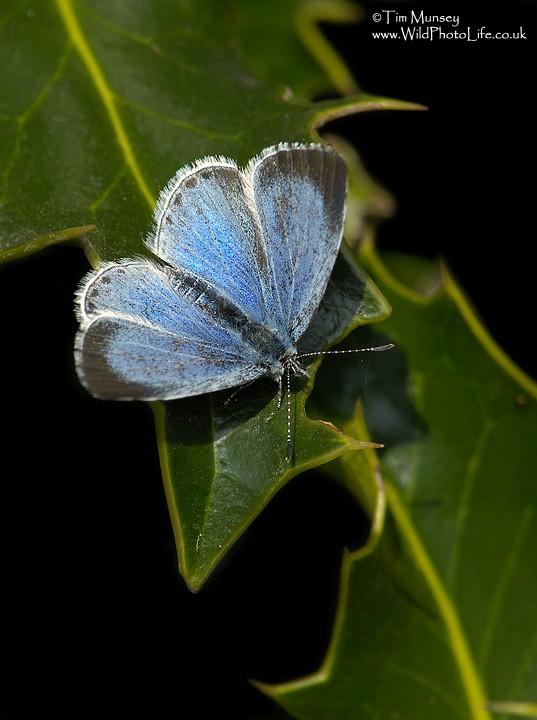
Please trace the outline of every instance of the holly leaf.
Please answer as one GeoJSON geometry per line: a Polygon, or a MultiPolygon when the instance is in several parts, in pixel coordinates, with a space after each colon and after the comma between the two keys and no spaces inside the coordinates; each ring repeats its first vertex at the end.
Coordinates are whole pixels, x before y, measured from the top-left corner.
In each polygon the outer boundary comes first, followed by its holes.
{"type": "MultiPolygon", "coordinates": [[[[367,423],[373,438],[387,443],[381,457],[388,511],[383,536],[364,551],[344,554],[341,592],[332,641],[322,668],[315,675],[282,685],[263,688],[297,718],[372,718],[489,720],[493,717],[535,717],[537,690],[537,576],[533,565],[536,552],[537,455],[535,449],[537,418],[537,386],[511,362],[489,336],[448,271],[429,273],[427,264],[404,256],[381,261],[371,242],[364,243],[361,257],[393,307],[393,314],[382,326],[383,333],[396,343],[398,350],[376,356],[366,376],[349,363],[341,373],[347,382],[338,388],[332,375],[331,394],[337,396],[344,391],[362,395],[367,423]],[[393,268],[428,291],[425,295],[395,277],[393,268]]],[[[333,412],[345,415],[344,405],[333,412]]],[[[348,342],[357,344],[356,334],[348,342]]]]}
{"type": "Polygon", "coordinates": [[[362,19],[362,10],[356,3],[345,0],[273,0],[269,3],[253,3],[249,0],[234,0],[237,25],[237,42],[252,72],[258,77],[275,86],[283,97],[300,97],[306,99],[336,91],[344,95],[356,93],[359,89],[356,81],[343,60],[318,27],[320,23],[354,23],[362,19]],[[281,48],[287,48],[283,54],[281,48]],[[263,26],[263,33],[258,31],[263,26]]]}
{"type": "MultiPolygon", "coordinates": [[[[30,4],[11,1],[4,3],[0,29],[0,60],[4,69],[0,93],[0,261],[19,258],[54,243],[70,240],[81,244],[93,265],[146,252],[142,239],[147,234],[157,193],[180,166],[206,155],[229,155],[242,164],[269,144],[278,142],[319,140],[315,129],[334,116],[375,109],[419,107],[409,103],[363,95],[314,103],[282,95],[273,59],[247,52],[239,29],[242,9],[233,3],[162,0],[134,4],[112,0],[51,0],[30,4]]],[[[295,460],[290,466],[285,463],[284,412],[276,412],[275,388],[266,382],[245,391],[233,404],[218,396],[155,406],[157,436],[165,485],[177,541],[180,567],[191,588],[198,588],[214,565],[275,492],[291,475],[323,462],[357,444],[332,427],[307,420],[303,408],[313,380],[292,389],[295,418],[295,460]],[[257,461],[263,449],[263,464],[257,461]]],[[[375,321],[387,315],[388,307],[381,295],[354,265],[341,258],[329,293],[309,336],[314,349],[321,350],[356,325],[375,321]]],[[[249,32],[259,37],[266,10],[258,3],[248,11],[249,32]]],[[[286,13],[274,14],[273,25],[282,24],[281,37],[292,38],[291,57],[298,44],[286,13]]]]}
{"type": "Polygon", "coordinates": [[[150,226],[150,219],[158,192],[179,167],[206,155],[228,154],[242,164],[266,146],[281,141],[311,140],[314,128],[341,114],[385,107],[414,107],[408,104],[363,95],[320,103],[287,101],[277,96],[275,89],[248,72],[233,41],[233,28],[221,3],[163,0],[136,6],[119,2],[47,0],[34,8],[14,1],[5,3],[6,13],[0,28],[0,59],[5,70],[0,92],[1,182],[0,259],[12,259],[65,238],[84,235],[95,225],[85,241],[91,258],[111,260],[145,251],[142,239],[150,226]]]}
{"type": "MultiPolygon", "coordinates": [[[[229,391],[154,406],[162,470],[178,551],[180,569],[190,588],[197,591],[223,555],[265,506],[273,495],[290,479],[301,472],[358,449],[370,447],[366,436],[341,432],[332,423],[307,418],[304,405],[312,389],[317,363],[311,366],[306,382],[292,379],[292,463],[286,460],[287,415],[285,406],[280,408],[277,388],[270,380],[261,381],[246,389],[238,391],[236,398],[231,400],[229,391]]],[[[308,331],[301,340],[300,350],[306,351],[335,342],[355,327],[382,319],[390,311],[381,294],[353,261],[345,250],[337,261],[322,304],[308,331]]]]}

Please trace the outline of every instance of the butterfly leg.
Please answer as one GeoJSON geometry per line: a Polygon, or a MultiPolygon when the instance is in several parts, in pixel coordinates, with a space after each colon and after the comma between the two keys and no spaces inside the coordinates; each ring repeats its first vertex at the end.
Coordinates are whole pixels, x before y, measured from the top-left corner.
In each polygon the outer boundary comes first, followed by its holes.
{"type": "Polygon", "coordinates": [[[223,405],[224,408],[228,406],[231,401],[243,390],[255,382],[255,380],[252,380],[248,382],[241,385],[228,396],[224,402],[223,405]]]}
{"type": "Polygon", "coordinates": [[[286,368],[286,383],[287,405],[287,446],[286,459],[288,463],[291,463],[293,453],[292,434],[292,417],[291,396],[290,365],[288,364],[286,368]]]}
{"type": "Polygon", "coordinates": [[[280,409],[282,405],[283,401],[283,375],[280,375],[277,380],[278,384],[278,401],[277,408],[280,409]]]}

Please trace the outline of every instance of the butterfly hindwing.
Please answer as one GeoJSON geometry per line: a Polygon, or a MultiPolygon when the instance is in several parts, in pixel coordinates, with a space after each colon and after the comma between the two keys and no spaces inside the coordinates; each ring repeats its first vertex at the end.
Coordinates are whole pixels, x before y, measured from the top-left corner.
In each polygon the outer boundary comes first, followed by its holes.
{"type": "Polygon", "coordinates": [[[146,259],[134,260],[106,265],[87,279],[79,296],[79,313],[81,325],[76,344],[76,367],[82,382],[94,396],[121,399],[160,399],[177,398],[231,387],[264,374],[256,349],[246,342],[225,316],[219,316],[212,302],[207,302],[204,293],[184,280],[180,274],[169,268],[161,268],[146,259]]]}
{"type": "Polygon", "coordinates": [[[184,338],[119,317],[102,315],[93,320],[79,336],[77,343],[77,370],[83,383],[96,398],[111,399],[166,400],[196,395],[232,387],[257,378],[264,374],[264,370],[246,362],[243,358],[219,353],[215,348],[188,338],[184,338]]]}

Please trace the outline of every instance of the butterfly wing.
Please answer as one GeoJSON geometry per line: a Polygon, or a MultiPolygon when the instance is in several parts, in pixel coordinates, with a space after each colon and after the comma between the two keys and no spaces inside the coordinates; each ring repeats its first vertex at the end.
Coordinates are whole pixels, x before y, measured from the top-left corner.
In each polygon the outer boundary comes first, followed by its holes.
{"type": "Polygon", "coordinates": [[[78,309],[81,326],[75,345],[75,361],[78,374],[85,387],[96,397],[107,399],[174,399],[228,388],[258,378],[266,372],[254,347],[247,343],[229,320],[206,294],[178,273],[168,268],[162,268],[144,259],[105,265],[87,278],[79,294],[78,309]]]}
{"type": "Polygon", "coordinates": [[[154,232],[146,241],[147,246],[157,256],[175,268],[184,269],[206,282],[223,295],[248,317],[261,324],[266,324],[270,315],[271,298],[267,295],[266,260],[256,215],[244,186],[244,177],[234,162],[224,158],[205,158],[192,166],[180,170],[161,193],[156,211],[154,232]]]}
{"type": "Polygon", "coordinates": [[[346,172],[343,161],[331,148],[318,145],[284,144],[268,148],[241,172],[233,161],[211,157],[179,172],[163,192],[157,208],[155,233],[146,244],[170,266],[161,267],[143,259],[107,265],[88,278],[79,296],[80,331],[76,343],[76,367],[82,381],[95,396],[108,398],[171,399],[218,390],[252,380],[270,371],[276,376],[279,359],[306,330],[323,296],[339,248],[344,217],[346,172]]]}
{"type": "Polygon", "coordinates": [[[251,189],[259,220],[269,273],[270,294],[279,310],[281,320],[293,342],[297,341],[306,330],[322,299],[338,252],[342,236],[345,211],[346,187],[346,167],[341,157],[330,146],[291,144],[269,148],[252,160],[247,169],[247,184],[251,189]]]}
{"type": "Polygon", "coordinates": [[[233,161],[223,158],[207,158],[179,172],[161,194],[156,213],[155,232],[147,241],[148,247],[159,257],[176,268],[184,268],[209,284],[252,320],[269,328],[287,347],[304,333],[324,293],[341,242],[345,205],[346,168],[343,161],[332,148],[319,145],[281,144],[268,148],[251,161],[244,172],[233,161]]]}

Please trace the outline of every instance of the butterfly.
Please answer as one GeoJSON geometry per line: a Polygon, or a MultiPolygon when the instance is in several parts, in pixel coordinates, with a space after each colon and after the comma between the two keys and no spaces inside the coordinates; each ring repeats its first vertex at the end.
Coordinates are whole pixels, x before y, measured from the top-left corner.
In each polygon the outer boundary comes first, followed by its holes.
{"type": "MultiPolygon", "coordinates": [[[[241,386],[267,375],[279,383],[281,403],[284,378],[288,401],[288,461],[291,454],[290,376],[307,374],[300,361],[305,357],[324,353],[299,353],[296,345],[306,331],[321,302],[341,244],[346,202],[346,166],[340,155],[330,146],[317,144],[283,143],[265,149],[242,168],[226,157],[207,157],[179,170],[161,192],[154,214],[154,225],[145,242],[155,259],[137,257],[104,263],[84,278],[77,294],[77,314],[81,325],[75,340],[75,365],[80,381],[96,398],[122,400],[172,400],[241,386]]],[[[390,346],[362,350],[381,350],[390,346]]]]}

